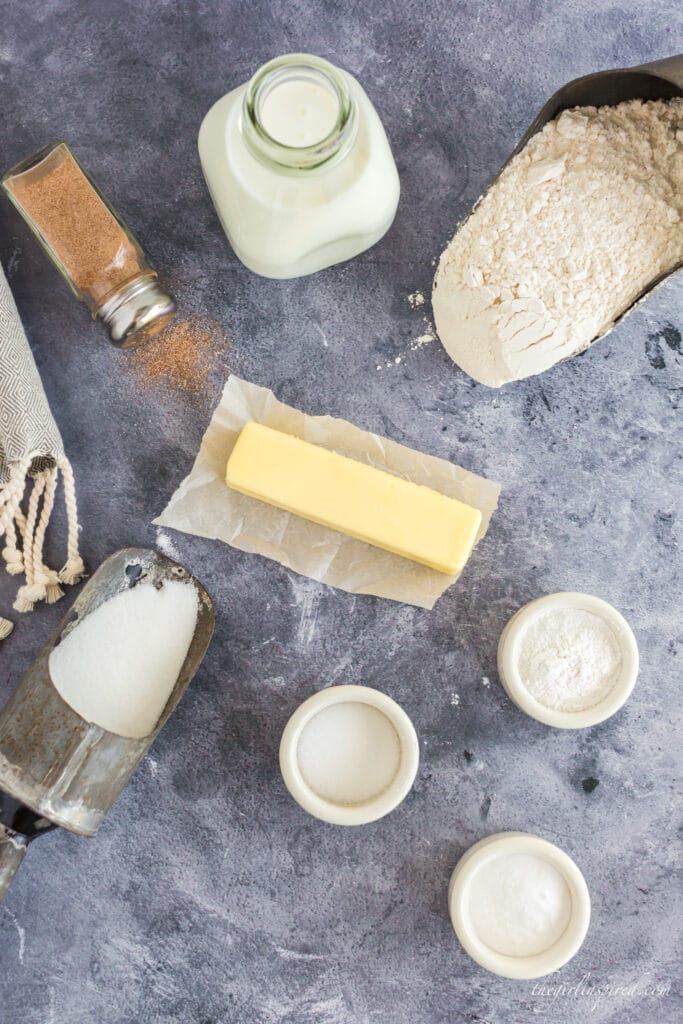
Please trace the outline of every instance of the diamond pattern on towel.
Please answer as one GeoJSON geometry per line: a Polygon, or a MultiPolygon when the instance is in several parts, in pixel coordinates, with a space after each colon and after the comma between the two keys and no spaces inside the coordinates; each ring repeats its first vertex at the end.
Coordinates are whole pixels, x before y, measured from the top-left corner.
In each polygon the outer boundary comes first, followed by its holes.
{"type": "Polygon", "coordinates": [[[32,474],[55,463],[54,458],[63,454],[62,440],[48,403],[35,361],[32,354],[4,271],[0,268],[0,486],[8,481],[12,465],[20,461],[31,451],[43,452],[45,458],[35,460],[31,468],[32,474]]]}

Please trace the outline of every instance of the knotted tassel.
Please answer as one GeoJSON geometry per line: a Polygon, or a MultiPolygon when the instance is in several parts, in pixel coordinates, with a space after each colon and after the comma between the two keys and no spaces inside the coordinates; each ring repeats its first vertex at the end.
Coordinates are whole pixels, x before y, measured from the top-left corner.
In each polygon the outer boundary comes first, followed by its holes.
{"type": "Polygon", "coordinates": [[[65,503],[67,514],[68,535],[67,540],[67,560],[59,575],[60,581],[68,585],[76,584],[85,574],[85,566],[78,549],[78,535],[79,525],[73,471],[69,460],[64,456],[59,460],[58,465],[63,475],[65,503]]]}
{"type": "Polygon", "coordinates": [[[6,544],[2,551],[2,556],[6,564],[6,570],[9,574],[14,575],[20,574],[24,570],[24,565],[22,553],[17,547],[17,540],[15,524],[16,518],[10,522],[6,532],[6,544]]]}
{"type": "Polygon", "coordinates": [[[39,586],[41,589],[40,597],[36,597],[34,600],[45,599],[48,604],[54,603],[60,599],[64,593],[59,584],[60,581],[58,572],[42,566],[41,569],[35,572],[35,578],[36,594],[39,586]]]}
{"type": "Polygon", "coordinates": [[[78,556],[74,558],[69,558],[58,574],[59,580],[66,585],[72,585],[77,583],[82,579],[86,572],[85,565],[81,557],[78,556]]]}
{"type": "Polygon", "coordinates": [[[46,473],[40,473],[35,477],[34,484],[29,501],[26,522],[24,541],[24,563],[26,582],[18,591],[13,607],[17,612],[24,613],[32,611],[35,603],[46,597],[46,585],[35,581],[33,560],[34,538],[38,516],[38,506],[46,485],[46,473]]]}
{"type": "Polygon", "coordinates": [[[20,587],[12,607],[18,612],[25,613],[32,611],[36,603],[46,597],[46,586],[34,582],[20,587]]]}
{"type": "Polygon", "coordinates": [[[10,621],[0,616],[0,641],[4,639],[10,635],[14,628],[13,623],[10,621]]]}
{"type": "Polygon", "coordinates": [[[62,597],[64,592],[59,585],[59,574],[45,565],[43,558],[43,551],[46,530],[53,510],[58,471],[57,466],[45,471],[45,485],[42,511],[35,532],[32,557],[34,582],[44,588],[43,598],[50,604],[54,603],[62,597]]]}
{"type": "MultiPolygon", "coordinates": [[[[78,536],[79,528],[73,471],[68,459],[63,455],[56,460],[56,465],[35,474],[25,518],[20,508],[33,459],[40,456],[40,452],[32,452],[14,466],[8,483],[0,488],[0,538],[6,538],[2,554],[9,574],[25,573],[25,582],[16,595],[14,608],[21,613],[30,612],[38,601],[44,600],[50,604],[59,600],[64,592],[59,583],[76,584],[85,574],[85,566],[78,549],[78,536]],[[59,572],[48,567],[42,558],[46,532],[53,510],[59,470],[63,473],[65,502],[67,517],[67,561],[59,572]]],[[[0,618],[0,639],[11,631],[12,627],[8,620],[0,618]]]]}

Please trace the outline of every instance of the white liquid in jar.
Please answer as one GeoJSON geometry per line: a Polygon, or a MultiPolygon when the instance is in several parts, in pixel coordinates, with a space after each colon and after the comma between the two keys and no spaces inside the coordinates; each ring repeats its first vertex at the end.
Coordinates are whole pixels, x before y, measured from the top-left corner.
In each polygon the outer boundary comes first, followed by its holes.
{"type": "Polygon", "coordinates": [[[300,771],[307,785],[322,798],[340,805],[352,805],[364,803],[383,793],[394,779],[400,767],[401,751],[399,738],[391,721],[378,709],[363,702],[350,701],[328,706],[313,717],[304,728],[298,742],[297,757],[300,771]]]}
{"type": "Polygon", "coordinates": [[[290,79],[274,85],[265,96],[260,108],[260,121],[267,133],[277,142],[288,147],[299,148],[313,146],[325,138],[333,129],[339,115],[339,101],[335,93],[320,83],[303,79],[290,79]]]}
{"type": "Polygon", "coordinates": [[[534,854],[517,853],[501,855],[482,865],[476,872],[467,889],[468,911],[475,932],[482,943],[502,955],[516,957],[534,956],[548,950],[563,934],[571,918],[572,902],[570,890],[562,874],[549,862],[534,854]]]}
{"type": "Polygon", "coordinates": [[[398,175],[386,134],[375,109],[359,83],[347,73],[330,66],[326,72],[319,59],[296,54],[296,67],[276,68],[279,76],[256,100],[257,117],[261,127],[276,141],[287,146],[290,159],[281,164],[254,148],[243,107],[250,84],[241,85],[216,102],[205,117],[200,130],[198,144],[204,175],[221,223],[238,258],[251,270],[266,277],[285,279],[310,274],[350,258],[372,246],[385,234],[394,219],[400,192],[398,175]],[[342,113],[335,75],[347,97],[350,129],[334,158],[302,170],[297,162],[307,146],[324,148],[323,139],[333,138],[342,113]]]}

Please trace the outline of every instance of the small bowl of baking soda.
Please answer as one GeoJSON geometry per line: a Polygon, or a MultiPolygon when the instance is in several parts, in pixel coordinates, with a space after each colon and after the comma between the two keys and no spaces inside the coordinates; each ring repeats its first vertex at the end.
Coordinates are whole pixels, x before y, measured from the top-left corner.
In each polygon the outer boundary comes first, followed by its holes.
{"type": "Polygon", "coordinates": [[[542,597],[524,606],[510,619],[501,636],[498,648],[498,668],[502,684],[515,704],[532,717],[548,725],[560,728],[584,728],[604,721],[621,708],[630,695],[637,677],[639,664],[638,647],[632,630],[622,615],[607,602],[588,594],[565,592],[542,597]]]}
{"type": "Polygon", "coordinates": [[[455,933],[466,951],[476,962],[491,972],[511,979],[530,979],[542,977],[560,969],[578,952],[586,936],[590,919],[590,896],[585,880],[579,868],[566,852],[541,837],[517,832],[502,832],[483,838],[463,854],[451,877],[448,896],[450,917],[455,933]]]}

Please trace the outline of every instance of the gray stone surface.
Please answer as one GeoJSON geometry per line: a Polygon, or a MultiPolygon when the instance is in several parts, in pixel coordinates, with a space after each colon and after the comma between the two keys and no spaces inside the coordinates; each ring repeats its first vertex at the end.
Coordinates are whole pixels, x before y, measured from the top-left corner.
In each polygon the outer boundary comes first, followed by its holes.
{"type": "MultiPolygon", "coordinates": [[[[0,206],[0,251],[79,480],[84,552],[91,568],[121,544],[156,542],[151,522],[190,465],[229,367],[309,412],[339,415],[503,482],[500,511],[458,585],[430,612],[333,591],[267,562],[206,541],[174,534],[176,550],[217,599],[217,630],[209,655],[190,691],[93,842],[56,832],[35,844],[0,913],[0,1019],[3,1024],[224,1024],[451,1024],[455,1022],[673,1022],[681,1020],[679,787],[681,658],[680,590],[682,357],[678,330],[683,281],[673,281],[586,356],[497,393],[474,384],[452,365],[437,342],[409,351],[424,322],[406,299],[416,288],[429,292],[434,258],[549,93],[579,73],[657,58],[683,49],[681,7],[673,0],[449,3],[218,2],[121,4],[55,1],[33,5],[1,3],[2,166],[9,166],[53,137],[66,137],[129,222],[186,311],[203,311],[230,336],[204,394],[140,390],[129,355],[114,349],[60,281],[5,200],[0,206]],[[389,237],[359,259],[305,280],[277,283],[256,278],[237,263],[223,236],[201,178],[195,144],[200,119],[213,101],[276,53],[300,49],[321,53],[358,75],[383,115],[403,181],[400,209],[389,237]],[[547,985],[585,986],[572,993],[494,978],[470,961],[450,930],[445,895],[452,866],[470,843],[501,828],[534,831],[562,845],[583,869],[594,901],[590,933],[578,957],[547,985]],[[343,831],[308,818],[287,795],[276,766],[279,734],[298,702],[323,685],[367,683],[391,693],[413,717],[421,740],[422,762],[414,792],[400,809],[375,825],[343,831]],[[559,589],[587,589],[613,602],[631,620],[642,650],[642,672],[631,702],[614,720],[584,732],[555,732],[527,718],[507,700],[496,677],[495,646],[507,617],[526,600],[559,589]],[[646,992],[655,982],[671,988],[661,999],[646,992]],[[600,784],[588,794],[581,783],[591,776],[600,784]]],[[[5,699],[67,604],[26,616],[0,652],[0,698],[5,699]]],[[[8,608],[16,582],[2,577],[0,604],[8,608]]]]}

